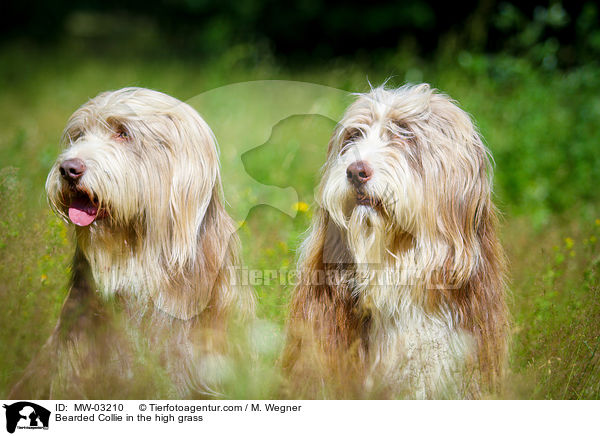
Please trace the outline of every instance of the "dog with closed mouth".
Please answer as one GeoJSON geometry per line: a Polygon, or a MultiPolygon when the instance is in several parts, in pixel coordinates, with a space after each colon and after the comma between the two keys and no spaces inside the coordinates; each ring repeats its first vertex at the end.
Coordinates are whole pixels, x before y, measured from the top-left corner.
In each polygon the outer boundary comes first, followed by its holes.
{"type": "Polygon", "coordinates": [[[507,349],[508,317],[505,296],[505,259],[497,237],[497,215],[492,199],[492,171],[489,154],[469,116],[448,97],[423,84],[390,89],[379,87],[359,96],[346,112],[332,136],[316,200],[318,204],[311,229],[300,251],[298,284],[293,293],[283,365],[289,375],[291,395],[308,397],[409,398],[476,398],[500,388],[507,349]]]}

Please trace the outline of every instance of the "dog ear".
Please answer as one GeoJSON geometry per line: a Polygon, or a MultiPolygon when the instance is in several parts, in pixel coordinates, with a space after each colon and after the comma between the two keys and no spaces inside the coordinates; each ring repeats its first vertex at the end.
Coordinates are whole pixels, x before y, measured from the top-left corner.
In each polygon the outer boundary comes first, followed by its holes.
{"type": "Polygon", "coordinates": [[[170,279],[169,283],[162,287],[155,299],[155,304],[163,311],[179,319],[188,320],[198,315],[208,308],[219,313],[229,312],[235,306],[238,296],[242,317],[252,312],[253,302],[250,292],[230,292],[234,289],[240,290],[236,267],[239,263],[239,240],[236,233],[234,224],[220,202],[216,186],[201,226],[196,262],[181,271],[169,271],[170,279]]]}
{"type": "Polygon", "coordinates": [[[441,287],[431,286],[436,291],[428,293],[428,307],[437,307],[442,300],[451,305],[462,327],[471,332],[477,340],[479,368],[486,384],[492,387],[498,381],[506,352],[507,310],[505,302],[505,258],[497,236],[497,214],[492,199],[492,167],[489,153],[469,116],[444,95],[434,94],[431,101],[431,119],[426,122],[435,127],[427,140],[433,144],[432,153],[436,153],[430,163],[437,162],[440,166],[435,168],[428,189],[429,201],[437,206],[427,209],[433,214],[428,217],[429,222],[435,222],[440,236],[446,242],[447,248],[444,258],[440,259],[441,275],[432,279],[441,287]]]}
{"type": "Polygon", "coordinates": [[[493,213],[491,199],[491,167],[488,152],[468,115],[444,94],[431,93],[427,117],[413,126],[416,130],[415,139],[421,149],[424,183],[424,203],[430,205],[424,209],[427,230],[434,240],[443,241],[447,247],[446,258],[442,263],[448,286],[462,286],[474,273],[481,261],[481,243],[477,229],[488,216],[493,213]]]}
{"type": "Polygon", "coordinates": [[[176,111],[168,116],[175,128],[169,133],[173,152],[170,160],[172,165],[167,216],[168,233],[170,240],[166,246],[170,252],[166,253],[169,266],[182,268],[199,257],[197,251],[201,237],[201,227],[208,207],[214,192],[219,192],[214,187],[220,183],[218,172],[219,163],[214,135],[208,126],[197,113],[186,105],[181,104],[176,111]]]}
{"type": "Polygon", "coordinates": [[[170,126],[165,133],[168,147],[171,179],[164,182],[166,186],[159,190],[168,200],[165,208],[160,215],[162,219],[153,224],[158,226],[161,221],[166,228],[156,233],[166,235],[160,246],[166,261],[165,269],[173,285],[161,288],[155,302],[160,309],[180,319],[191,319],[210,306],[215,310],[233,305],[233,294],[218,292],[218,288],[231,288],[232,265],[236,260],[239,246],[233,222],[223,207],[216,140],[208,125],[192,108],[184,104],[180,104],[168,114],[166,125],[170,126]]]}

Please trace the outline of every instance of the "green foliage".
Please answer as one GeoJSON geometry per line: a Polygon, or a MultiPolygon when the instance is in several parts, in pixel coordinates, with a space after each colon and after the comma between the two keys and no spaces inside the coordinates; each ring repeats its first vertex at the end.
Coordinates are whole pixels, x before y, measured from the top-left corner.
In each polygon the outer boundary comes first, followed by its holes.
{"type": "Polygon", "coordinates": [[[569,4],[558,2],[553,2],[547,6],[539,5],[534,8],[532,16],[528,16],[515,4],[504,2],[498,6],[498,11],[492,20],[493,24],[506,38],[503,52],[529,59],[546,70],[553,70],[561,65],[584,64],[590,62],[595,62],[600,51],[600,29],[598,25],[598,5],[591,2],[585,3],[581,9],[569,11],[565,9],[569,4]],[[570,44],[565,44],[565,37],[569,33],[572,38],[570,44]]]}
{"type": "Polygon", "coordinates": [[[20,39],[38,44],[61,41],[95,52],[119,51],[127,40],[127,55],[154,52],[166,54],[175,52],[190,58],[218,58],[232,46],[249,44],[294,62],[311,61],[339,56],[351,57],[395,50],[399,47],[412,47],[423,56],[435,57],[440,47],[456,50],[465,49],[501,53],[533,59],[544,68],[551,69],[596,62],[600,49],[600,29],[597,2],[587,0],[583,3],[560,0],[530,2],[498,0],[455,2],[428,0],[381,1],[365,3],[357,0],[301,1],[287,7],[273,0],[217,1],[197,0],[178,0],[155,2],[151,5],[139,0],[120,2],[109,0],[87,0],[83,2],[33,0],[26,3],[8,2],[3,9],[4,23],[0,43],[20,39]]]}
{"type": "Polygon", "coordinates": [[[14,383],[16,377],[49,336],[65,296],[68,273],[69,243],[65,227],[46,209],[33,209],[25,207],[23,187],[18,178],[24,173],[13,168],[8,167],[0,170],[0,299],[4,313],[0,320],[0,340],[3,350],[3,356],[0,365],[0,396],[5,397],[10,383],[14,383]]]}
{"type": "Polygon", "coordinates": [[[595,228],[588,237],[576,240],[568,236],[561,245],[555,245],[549,253],[544,253],[547,260],[533,283],[527,286],[515,286],[515,292],[520,292],[518,299],[519,304],[514,306],[514,343],[513,368],[521,370],[517,374],[525,380],[521,388],[525,386],[532,391],[529,396],[545,399],[600,399],[600,332],[598,328],[600,321],[600,247],[598,241],[600,234],[600,220],[596,220],[595,228]]]}
{"type": "Polygon", "coordinates": [[[573,210],[573,206],[586,206],[598,202],[600,193],[595,187],[600,179],[600,168],[596,163],[600,153],[599,142],[594,128],[600,118],[600,103],[597,97],[600,90],[599,69],[590,65],[566,72],[551,74],[534,67],[530,61],[505,55],[490,56],[462,53],[458,59],[461,70],[441,74],[440,88],[457,97],[464,109],[473,114],[488,145],[493,153],[496,164],[496,189],[504,210],[516,215],[527,215],[537,228],[547,223],[551,215],[573,210]]]}

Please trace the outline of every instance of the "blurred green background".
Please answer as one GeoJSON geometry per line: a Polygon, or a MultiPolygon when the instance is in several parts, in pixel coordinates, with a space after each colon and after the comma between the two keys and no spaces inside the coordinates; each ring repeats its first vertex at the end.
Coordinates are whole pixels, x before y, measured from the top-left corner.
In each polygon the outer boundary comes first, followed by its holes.
{"type": "MultiPolygon", "coordinates": [[[[214,129],[220,144],[225,191],[244,246],[244,265],[265,270],[290,269],[295,265],[296,250],[314,210],[313,192],[331,131],[354,92],[362,92],[389,79],[388,86],[425,81],[448,94],[473,116],[495,159],[495,199],[503,215],[501,236],[511,265],[512,348],[506,398],[600,398],[600,300],[599,283],[600,189],[600,10],[595,2],[453,2],[322,2],[303,0],[294,5],[268,0],[237,1],[167,0],[155,3],[87,0],[82,2],[4,2],[0,7],[0,300],[3,308],[0,320],[0,397],[4,396],[52,330],[65,295],[73,246],[70,231],[48,211],[43,188],[46,175],[59,150],[58,139],[69,115],[80,105],[101,91],[128,86],[141,86],[161,90],[193,105],[214,129]]],[[[291,287],[274,282],[255,287],[264,332],[277,346],[284,325],[291,287]]],[[[231,397],[265,398],[277,395],[276,346],[264,346],[258,368],[230,392],[231,397]]]]}

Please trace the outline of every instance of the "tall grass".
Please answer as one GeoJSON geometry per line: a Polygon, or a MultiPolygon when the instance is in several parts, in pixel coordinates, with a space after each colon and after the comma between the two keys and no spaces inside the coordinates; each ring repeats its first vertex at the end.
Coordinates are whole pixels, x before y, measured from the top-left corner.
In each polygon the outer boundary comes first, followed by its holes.
{"type": "Polygon", "coordinates": [[[513,284],[513,350],[511,362],[513,372],[509,396],[546,399],[600,399],[600,285],[599,267],[600,261],[600,219],[590,223],[582,223],[578,226],[558,232],[553,228],[551,237],[529,248],[532,252],[529,256],[512,260],[530,263],[515,268],[513,284]]]}
{"type": "Polygon", "coordinates": [[[9,384],[14,382],[31,358],[38,350],[50,334],[66,292],[65,286],[67,281],[69,268],[68,261],[71,243],[68,241],[66,228],[60,223],[45,208],[39,209],[27,208],[23,184],[20,180],[23,171],[8,167],[0,169],[0,298],[3,314],[0,318],[0,339],[4,352],[0,362],[0,396],[5,393],[9,384]]]}
{"type": "MultiPolygon", "coordinates": [[[[224,185],[231,212],[239,224],[245,266],[251,269],[288,271],[294,267],[297,248],[309,224],[314,207],[313,193],[335,120],[349,100],[334,90],[323,99],[308,91],[292,94],[298,109],[282,117],[292,98],[268,88],[246,87],[247,93],[219,87],[242,81],[272,79],[304,81],[352,92],[368,90],[368,80],[377,85],[391,76],[390,87],[409,81],[427,81],[457,99],[462,107],[472,113],[496,160],[496,200],[504,214],[503,241],[510,259],[513,326],[511,368],[506,396],[520,398],[596,398],[600,397],[598,266],[599,211],[600,151],[596,131],[600,113],[600,67],[588,66],[568,72],[543,72],[523,60],[465,54],[428,65],[403,52],[372,63],[351,64],[337,59],[327,65],[290,69],[261,58],[249,48],[237,47],[210,61],[81,55],[58,50],[46,54],[20,47],[5,47],[0,53],[0,117],[0,301],[4,310],[0,322],[0,342],[4,352],[0,362],[0,397],[4,396],[53,328],[66,288],[73,245],[68,229],[47,210],[42,189],[46,173],[58,153],[58,139],[69,115],[85,100],[104,90],[128,86],[143,86],[161,90],[193,104],[214,129],[220,143],[224,185]],[[325,105],[312,113],[313,104],[325,105]]],[[[266,397],[278,395],[280,378],[276,365],[291,287],[275,279],[255,286],[258,299],[260,358],[256,367],[242,367],[228,392],[231,397],[266,397]]]]}

